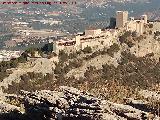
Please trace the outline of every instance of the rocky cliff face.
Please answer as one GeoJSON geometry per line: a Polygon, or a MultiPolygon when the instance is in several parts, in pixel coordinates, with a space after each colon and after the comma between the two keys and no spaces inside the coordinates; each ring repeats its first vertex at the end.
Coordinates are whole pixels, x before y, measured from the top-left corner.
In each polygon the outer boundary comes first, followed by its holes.
{"type": "MultiPolygon", "coordinates": [[[[129,99],[127,100],[129,104],[127,105],[113,103],[106,100],[99,99],[88,93],[83,92],[71,87],[61,86],[59,91],[51,91],[47,90],[37,91],[33,92],[21,91],[21,96],[20,96],[23,106],[25,110],[25,113],[22,113],[19,108],[14,106],[10,107],[7,107],[7,111],[3,112],[1,112],[0,119],[3,120],[11,120],[9,119],[16,120],[21,119],[28,120],[145,120],[150,118],[151,119],[157,120],[159,119],[156,115],[152,114],[151,115],[149,111],[146,110],[149,108],[143,109],[146,104],[138,101],[136,101],[129,99]],[[10,111],[16,110],[18,112],[12,112],[11,116],[10,113],[8,109],[10,109],[10,111]]],[[[0,106],[2,106],[2,103],[0,103],[0,106]]]]}

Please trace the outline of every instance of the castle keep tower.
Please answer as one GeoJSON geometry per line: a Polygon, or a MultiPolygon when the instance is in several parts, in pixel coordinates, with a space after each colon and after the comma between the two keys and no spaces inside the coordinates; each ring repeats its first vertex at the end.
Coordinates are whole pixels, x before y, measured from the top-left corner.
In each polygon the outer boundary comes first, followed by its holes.
{"type": "Polygon", "coordinates": [[[125,27],[126,22],[127,24],[128,18],[128,11],[117,11],[116,16],[116,26],[117,28],[121,28],[125,27]]]}

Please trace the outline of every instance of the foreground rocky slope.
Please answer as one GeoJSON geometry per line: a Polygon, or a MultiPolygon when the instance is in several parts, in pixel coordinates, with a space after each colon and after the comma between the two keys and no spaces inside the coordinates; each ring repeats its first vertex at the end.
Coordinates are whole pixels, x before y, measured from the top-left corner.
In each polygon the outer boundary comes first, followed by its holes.
{"type": "MultiPolygon", "coordinates": [[[[19,108],[15,106],[6,104],[2,104],[2,102],[0,102],[0,108],[4,107],[3,108],[3,112],[1,111],[0,119],[3,120],[57,120],[142,120],[151,119],[156,120],[160,119],[155,115],[149,113],[153,112],[147,108],[144,111],[143,108],[145,107],[146,103],[144,103],[130,99],[125,100],[128,105],[126,105],[113,103],[106,100],[99,99],[88,93],[83,92],[76,89],[72,87],[62,86],[61,86],[59,91],[53,91],[47,90],[37,91],[33,92],[21,91],[21,95],[17,97],[21,102],[21,107],[24,106],[25,112],[25,113],[21,112],[19,108]],[[6,105],[6,108],[3,106],[6,105]]],[[[11,98],[11,95],[10,97],[7,98],[11,98]]]]}

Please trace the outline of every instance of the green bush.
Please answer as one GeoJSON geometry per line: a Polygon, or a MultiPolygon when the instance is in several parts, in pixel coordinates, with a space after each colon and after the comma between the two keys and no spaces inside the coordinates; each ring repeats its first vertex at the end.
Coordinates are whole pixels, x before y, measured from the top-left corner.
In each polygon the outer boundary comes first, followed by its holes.
{"type": "Polygon", "coordinates": [[[30,80],[30,78],[28,74],[25,74],[20,76],[21,80],[25,81],[30,80]]]}
{"type": "Polygon", "coordinates": [[[150,36],[152,33],[151,29],[149,32],[150,36]]]}
{"type": "Polygon", "coordinates": [[[53,51],[53,43],[47,43],[49,44],[45,44],[41,49],[42,52],[48,53],[53,51]]]}
{"type": "Polygon", "coordinates": [[[72,59],[77,58],[78,54],[76,53],[70,53],[68,57],[70,59],[72,59]]]}
{"type": "Polygon", "coordinates": [[[37,48],[31,47],[32,48],[28,48],[25,52],[31,54],[31,57],[35,57],[35,51],[37,51],[37,48]]]}
{"type": "Polygon", "coordinates": [[[57,64],[54,70],[54,73],[57,74],[62,74],[62,68],[60,64],[57,64]]]}
{"type": "Polygon", "coordinates": [[[83,61],[80,59],[74,59],[74,60],[69,62],[69,68],[73,68],[71,69],[76,68],[77,68],[81,66],[82,66],[83,61]]]}
{"type": "Polygon", "coordinates": [[[133,32],[132,33],[132,37],[137,37],[137,32],[135,31],[133,32]]]}
{"type": "Polygon", "coordinates": [[[153,28],[153,24],[149,24],[148,26],[149,28],[153,28]]]}
{"type": "Polygon", "coordinates": [[[59,52],[59,60],[62,62],[64,62],[68,60],[68,54],[64,52],[66,51],[62,50],[60,51],[59,52]]]}
{"type": "Polygon", "coordinates": [[[126,32],[120,36],[119,37],[119,41],[122,43],[124,43],[128,40],[126,39],[132,35],[132,32],[128,31],[126,32]]]}
{"type": "Polygon", "coordinates": [[[160,32],[158,31],[154,32],[155,37],[156,36],[159,36],[160,34],[160,32]]]}
{"type": "Polygon", "coordinates": [[[134,46],[135,44],[130,41],[129,41],[125,44],[129,45],[127,46],[130,47],[130,48],[134,46]]]}
{"type": "Polygon", "coordinates": [[[82,50],[85,54],[88,53],[92,53],[92,48],[88,46],[86,47],[82,50]]]}
{"type": "Polygon", "coordinates": [[[119,44],[113,43],[115,44],[111,45],[109,49],[107,49],[107,53],[112,57],[114,56],[114,53],[119,51],[120,49],[118,45],[119,44]]]}

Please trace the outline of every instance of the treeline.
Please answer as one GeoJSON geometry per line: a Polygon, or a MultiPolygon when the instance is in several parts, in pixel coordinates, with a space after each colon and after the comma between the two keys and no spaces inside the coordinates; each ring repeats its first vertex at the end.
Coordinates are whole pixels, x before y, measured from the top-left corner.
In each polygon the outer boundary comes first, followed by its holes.
{"type": "Polygon", "coordinates": [[[35,57],[35,52],[38,52],[40,56],[43,56],[44,54],[49,55],[53,52],[53,44],[52,43],[48,43],[43,46],[44,47],[38,48],[32,47],[27,49],[25,52],[29,54],[30,54],[31,57],[35,57]]]}

